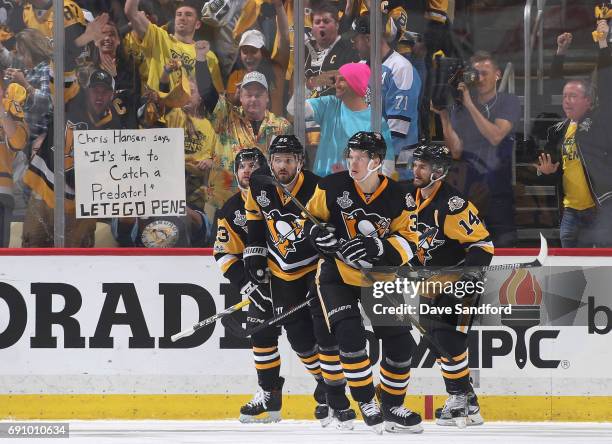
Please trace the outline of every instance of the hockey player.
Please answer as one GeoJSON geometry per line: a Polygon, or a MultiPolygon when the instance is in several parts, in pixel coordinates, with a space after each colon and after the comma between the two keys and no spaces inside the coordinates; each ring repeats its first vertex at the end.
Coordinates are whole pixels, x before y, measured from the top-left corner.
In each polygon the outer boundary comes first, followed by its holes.
{"type": "MultiPolygon", "coordinates": [[[[314,279],[318,255],[306,239],[299,209],[269,177],[257,174],[251,178],[249,191],[245,205],[248,223],[248,244],[243,253],[246,271],[255,286],[264,286],[269,274],[272,300],[263,296],[260,292],[250,292],[252,303],[266,310],[274,309],[274,314],[280,314],[315,294],[314,279]]],[[[317,384],[314,396],[318,404],[314,414],[325,427],[335,418],[339,428],[352,428],[356,413],[349,407],[349,401],[345,393],[346,384],[339,361],[338,346],[334,338],[327,329],[320,306],[315,299],[308,309],[301,310],[284,320],[283,325],[292,348],[298,355],[309,372],[315,377],[317,384]]],[[[307,202],[312,195],[319,177],[308,171],[303,171],[304,149],[296,136],[288,135],[275,137],[269,149],[270,166],[272,177],[300,202],[307,202]]],[[[259,358],[260,362],[272,360],[277,355],[276,342],[262,345],[259,358]]],[[[277,396],[280,409],[280,387],[277,396]]]]}
{"type": "Polygon", "coordinates": [[[358,132],[349,139],[345,155],[348,160],[348,171],[333,174],[321,179],[306,209],[326,225],[322,226],[307,222],[305,230],[309,233],[311,241],[324,258],[319,263],[317,278],[317,290],[329,325],[340,346],[340,360],[353,398],[357,401],[366,424],[380,434],[385,429],[391,432],[422,432],[421,417],[403,406],[409,380],[414,342],[408,326],[372,326],[376,337],[382,340],[382,356],[380,368],[381,394],[381,407],[376,400],[370,362],[366,348],[366,338],[359,307],[360,298],[372,284],[371,278],[364,279],[361,269],[367,269],[373,266],[399,266],[408,262],[413,257],[412,248],[416,246],[416,234],[408,231],[410,216],[405,204],[406,192],[398,183],[378,173],[387,149],[381,134],[373,132],[358,132]]]}
{"type": "MultiPolygon", "coordinates": [[[[444,181],[452,160],[450,150],[445,146],[430,144],[417,147],[414,153],[413,168],[416,197],[411,203],[418,213],[418,222],[414,218],[412,228],[419,233],[430,233],[419,244],[414,263],[430,266],[451,266],[462,265],[469,267],[489,265],[493,256],[494,248],[488,231],[479,217],[477,208],[456,190],[444,181]]],[[[470,382],[467,348],[468,331],[473,319],[466,319],[459,315],[445,315],[439,318],[423,320],[423,324],[453,358],[454,363],[444,357],[440,358],[442,374],[449,396],[442,410],[437,413],[437,424],[462,426],[483,424],[477,399],[470,382]]],[[[431,303],[440,306],[477,305],[479,295],[477,282],[482,282],[483,275],[474,268],[458,276],[460,281],[473,283],[461,286],[467,290],[450,295],[446,293],[422,299],[420,303],[431,303]]]]}
{"type": "MultiPolygon", "coordinates": [[[[243,296],[253,301],[248,307],[247,325],[249,329],[272,315],[252,294],[257,292],[261,299],[270,301],[269,285],[256,283],[249,279],[249,275],[245,271],[242,254],[247,242],[247,222],[245,204],[251,175],[259,168],[267,168],[267,160],[258,148],[247,148],[238,152],[235,158],[234,171],[240,191],[230,198],[218,212],[217,233],[214,249],[214,257],[225,278],[238,288],[243,296]]],[[[280,374],[281,361],[277,346],[280,333],[278,328],[270,328],[251,336],[251,340],[259,388],[253,400],[241,407],[240,422],[275,422],[280,420],[281,392],[284,381],[280,374]]]]}

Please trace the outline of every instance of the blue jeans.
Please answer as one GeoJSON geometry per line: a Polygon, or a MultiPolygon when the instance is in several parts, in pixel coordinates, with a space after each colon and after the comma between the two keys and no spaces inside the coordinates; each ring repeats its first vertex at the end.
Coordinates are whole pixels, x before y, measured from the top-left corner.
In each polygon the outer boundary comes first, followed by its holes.
{"type": "Polygon", "coordinates": [[[583,210],[578,210],[570,208],[564,208],[562,219],[560,225],[560,232],[561,244],[563,248],[590,248],[594,246],[593,232],[592,233],[597,211],[595,207],[583,210]]]}

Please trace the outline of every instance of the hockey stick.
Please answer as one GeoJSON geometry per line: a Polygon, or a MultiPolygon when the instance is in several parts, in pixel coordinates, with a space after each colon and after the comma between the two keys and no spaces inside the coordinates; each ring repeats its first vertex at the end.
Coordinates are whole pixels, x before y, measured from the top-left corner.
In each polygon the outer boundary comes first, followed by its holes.
{"type": "Polygon", "coordinates": [[[171,341],[174,342],[184,337],[188,336],[207,325],[214,323],[217,319],[222,319],[228,315],[235,312],[241,310],[245,306],[247,306],[250,302],[249,298],[242,301],[218,313],[195,324],[191,327],[176,334],[171,337],[171,341]]]}
{"type": "Polygon", "coordinates": [[[426,271],[428,270],[448,273],[465,271],[465,269],[477,269],[481,271],[496,271],[511,270],[527,268],[535,268],[542,267],[548,256],[548,246],[545,238],[540,232],[540,238],[541,242],[539,254],[533,261],[518,263],[502,264],[483,266],[472,266],[441,268],[434,269],[426,266],[424,267],[419,267],[414,271],[420,271],[418,270],[426,271]]]}
{"type": "Polygon", "coordinates": [[[244,329],[234,317],[230,316],[222,318],[221,323],[235,336],[241,338],[246,338],[256,333],[276,324],[297,311],[305,307],[317,297],[313,296],[298,304],[281,314],[271,318],[256,326],[249,329],[244,329]]]}

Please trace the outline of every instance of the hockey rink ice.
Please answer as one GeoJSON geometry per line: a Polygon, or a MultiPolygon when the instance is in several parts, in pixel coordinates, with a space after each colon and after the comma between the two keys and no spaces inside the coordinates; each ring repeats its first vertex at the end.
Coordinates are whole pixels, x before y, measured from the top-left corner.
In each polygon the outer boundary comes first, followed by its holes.
{"type": "Polygon", "coordinates": [[[324,429],[317,422],[286,420],[276,424],[242,424],[234,420],[220,421],[70,421],[70,439],[34,439],[28,440],[0,439],[0,442],[66,443],[73,444],[147,444],[162,443],[167,444],[216,443],[311,444],[344,443],[357,444],[386,443],[468,443],[472,444],[483,443],[612,443],[612,423],[599,423],[535,422],[531,423],[505,422],[494,422],[461,430],[455,428],[437,426],[431,422],[424,423],[425,432],[419,435],[386,433],[381,436],[374,434],[363,422],[357,421],[354,431],[342,432],[330,426],[324,429]]]}

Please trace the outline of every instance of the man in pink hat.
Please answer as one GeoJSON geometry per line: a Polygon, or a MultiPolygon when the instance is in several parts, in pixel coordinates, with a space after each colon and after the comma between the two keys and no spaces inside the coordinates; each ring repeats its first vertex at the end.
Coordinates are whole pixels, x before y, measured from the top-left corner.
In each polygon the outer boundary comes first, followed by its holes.
{"type": "MultiPolygon", "coordinates": [[[[348,63],[339,68],[335,81],[335,96],[326,96],[305,100],[305,116],[307,121],[313,121],[321,126],[321,139],[317,150],[313,167],[313,172],[318,175],[323,176],[346,169],[343,153],[349,139],[354,134],[360,131],[371,131],[371,108],[364,102],[370,76],[370,69],[365,63],[348,63]]],[[[383,174],[390,175],[393,171],[393,154],[390,149],[383,164],[383,174]]],[[[383,119],[382,126],[382,134],[388,146],[392,146],[391,134],[387,123],[383,119]]]]}

